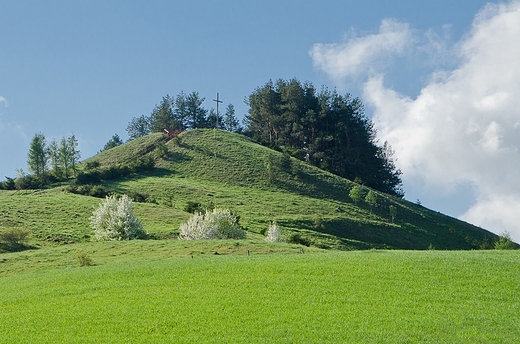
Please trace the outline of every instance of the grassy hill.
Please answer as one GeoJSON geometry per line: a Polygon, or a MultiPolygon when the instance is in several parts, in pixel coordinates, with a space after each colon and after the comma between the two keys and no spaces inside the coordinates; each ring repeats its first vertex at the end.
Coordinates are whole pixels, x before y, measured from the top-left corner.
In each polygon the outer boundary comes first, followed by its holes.
{"type": "Polygon", "coordinates": [[[15,252],[5,243],[0,243],[0,332],[4,343],[105,342],[145,343],[169,342],[182,343],[271,343],[412,342],[439,343],[514,342],[520,334],[518,316],[520,304],[517,275],[520,251],[472,251],[468,249],[488,247],[497,239],[492,233],[409,202],[378,193],[378,206],[371,208],[364,200],[355,205],[348,195],[353,183],[261,146],[240,135],[210,130],[194,130],[164,144],[161,134],[147,136],[101,153],[85,161],[81,167],[88,174],[113,175],[125,171],[126,177],[106,178],[93,186],[71,186],[66,183],[42,190],[0,191],[0,231],[23,229],[30,231],[29,244],[15,252]],[[125,193],[147,202],[136,202],[133,209],[152,239],[114,242],[92,242],[89,216],[102,199],[73,193],[81,189],[125,193]],[[190,218],[185,209],[189,202],[230,209],[240,216],[240,222],[247,230],[246,240],[205,240],[189,242],[174,240],[180,224],[190,218]],[[262,232],[274,220],[283,228],[287,243],[265,243],[262,232]],[[157,167],[136,173],[132,169],[151,158],[155,159],[157,167]],[[410,250],[374,250],[340,251],[371,248],[414,249],[410,250]],[[82,256],[91,260],[87,266],[80,266],[82,256]],[[392,220],[389,206],[396,207],[396,217],[392,220]],[[436,247],[437,251],[415,251],[429,248],[436,247]]]}
{"type": "MultiPolygon", "coordinates": [[[[83,169],[93,171],[133,165],[140,159],[153,157],[156,161],[156,167],[144,172],[134,173],[121,178],[104,180],[98,183],[111,192],[125,193],[147,202],[135,203],[135,212],[153,238],[160,239],[175,238],[180,223],[186,221],[190,214],[184,211],[188,203],[199,203],[202,208],[216,207],[229,209],[240,216],[240,222],[248,231],[248,239],[260,239],[271,221],[276,221],[289,242],[321,248],[345,250],[379,248],[404,249],[474,249],[490,247],[497,237],[490,232],[401,199],[377,192],[378,205],[372,208],[363,200],[355,205],[348,195],[354,183],[257,144],[241,135],[215,130],[191,130],[183,133],[165,144],[161,134],[150,135],[100,153],[81,164],[83,169]],[[396,213],[395,220],[391,217],[390,206],[395,207],[396,213]],[[153,151],[149,149],[153,144],[158,148],[153,151]]],[[[69,193],[67,185],[60,185],[50,189],[35,191],[0,191],[0,230],[15,227],[25,228],[31,231],[31,243],[34,247],[47,246],[53,243],[74,243],[90,241],[91,232],[87,220],[101,199],[69,193]]]]}

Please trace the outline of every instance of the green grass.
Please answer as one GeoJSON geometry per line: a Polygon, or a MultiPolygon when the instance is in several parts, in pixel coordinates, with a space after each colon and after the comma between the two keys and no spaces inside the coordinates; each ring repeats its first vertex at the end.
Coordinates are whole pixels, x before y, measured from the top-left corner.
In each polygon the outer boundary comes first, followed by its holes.
{"type": "MultiPolygon", "coordinates": [[[[362,200],[356,206],[347,194],[354,183],[294,159],[289,167],[282,165],[282,154],[259,145],[244,136],[216,130],[190,130],[167,143],[168,152],[164,158],[158,159],[156,169],[122,178],[103,182],[104,187],[118,193],[143,194],[156,203],[135,203],[135,213],[155,240],[174,238],[181,223],[186,221],[190,215],[183,210],[188,202],[199,202],[205,207],[214,206],[229,209],[238,215],[250,238],[258,238],[272,221],[276,221],[288,238],[297,233],[305,244],[321,248],[347,250],[380,248],[403,249],[468,249],[491,248],[497,236],[485,230],[406,201],[377,192],[378,206],[373,209],[362,200]],[[397,214],[395,221],[391,221],[389,206],[395,207],[397,214]],[[267,169],[268,163],[272,171],[271,176],[267,169]]],[[[38,191],[0,191],[0,231],[19,226],[31,231],[31,247],[88,242],[92,233],[88,221],[94,207],[99,204],[100,199],[66,193],[66,185],[38,191]]],[[[99,163],[103,168],[135,161],[150,144],[161,139],[161,134],[153,134],[103,152],[86,161],[99,163]]],[[[7,249],[0,243],[0,253],[7,249]]]]}
{"type": "Polygon", "coordinates": [[[147,343],[164,342],[187,343],[345,343],[371,342],[394,343],[514,343],[520,338],[520,281],[519,277],[520,255],[518,251],[475,251],[457,252],[427,251],[369,251],[290,254],[290,245],[285,254],[253,254],[248,256],[242,252],[217,256],[208,254],[177,256],[155,260],[156,256],[128,259],[118,250],[135,248],[133,243],[102,243],[114,246],[114,257],[92,254],[95,266],[66,268],[20,273],[0,278],[0,332],[3,343],[45,343],[64,342],[87,343],[147,343]]]}

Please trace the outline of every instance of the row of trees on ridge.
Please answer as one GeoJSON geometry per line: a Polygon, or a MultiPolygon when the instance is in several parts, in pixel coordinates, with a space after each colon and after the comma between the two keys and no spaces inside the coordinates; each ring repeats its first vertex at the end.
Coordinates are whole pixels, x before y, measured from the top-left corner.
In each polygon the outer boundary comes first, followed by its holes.
{"type": "Polygon", "coordinates": [[[224,115],[216,113],[214,109],[209,110],[205,109],[202,105],[205,99],[196,92],[188,94],[182,92],[175,97],[167,95],[163,97],[160,103],[156,105],[152,112],[149,116],[144,115],[132,118],[126,129],[130,140],[156,132],[161,132],[165,129],[170,130],[181,130],[201,128],[215,128],[227,130],[233,132],[241,131],[241,127],[235,115],[235,110],[233,105],[229,104],[226,108],[224,115]]]}

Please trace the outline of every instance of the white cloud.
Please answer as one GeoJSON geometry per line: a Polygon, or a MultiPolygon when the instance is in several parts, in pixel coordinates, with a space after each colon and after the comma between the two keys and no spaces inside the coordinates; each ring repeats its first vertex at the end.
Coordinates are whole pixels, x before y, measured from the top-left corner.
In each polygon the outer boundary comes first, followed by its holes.
{"type": "MultiPolygon", "coordinates": [[[[374,120],[381,140],[388,140],[396,151],[399,166],[404,172],[403,177],[419,177],[428,185],[444,191],[455,190],[458,183],[468,183],[474,186],[476,198],[474,204],[461,218],[498,233],[508,230],[516,241],[520,241],[520,165],[520,66],[520,0],[505,4],[488,4],[476,16],[471,29],[463,39],[452,47],[458,60],[457,66],[451,70],[434,72],[415,100],[384,86],[384,76],[380,74],[369,77],[364,86],[364,99],[374,110],[374,120]]],[[[334,69],[321,67],[334,79],[345,77],[348,73],[332,74],[334,69]]],[[[342,59],[338,53],[332,53],[320,59],[342,59]]],[[[341,54],[349,56],[348,50],[342,50],[341,54]]],[[[436,50],[445,50],[441,45],[436,50]]]]}
{"type": "Polygon", "coordinates": [[[0,96],[0,113],[1,115],[1,110],[4,108],[8,107],[8,103],[6,99],[4,97],[0,96]]]}
{"type": "Polygon", "coordinates": [[[381,23],[378,33],[359,38],[353,37],[340,44],[315,44],[309,53],[313,59],[315,67],[322,69],[329,75],[335,79],[341,79],[350,76],[355,76],[377,69],[377,65],[384,65],[391,55],[395,55],[402,54],[405,49],[412,41],[412,34],[408,24],[401,23],[393,19],[384,19],[381,23]]]}

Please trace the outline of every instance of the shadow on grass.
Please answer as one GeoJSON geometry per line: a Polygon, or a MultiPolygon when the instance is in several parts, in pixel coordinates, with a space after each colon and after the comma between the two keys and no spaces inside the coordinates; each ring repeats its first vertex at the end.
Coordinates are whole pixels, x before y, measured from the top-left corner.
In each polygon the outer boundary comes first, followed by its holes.
{"type": "Polygon", "coordinates": [[[6,253],[19,252],[29,250],[33,250],[38,249],[38,247],[30,245],[19,243],[12,244],[10,243],[0,243],[0,253],[6,253]]]}

